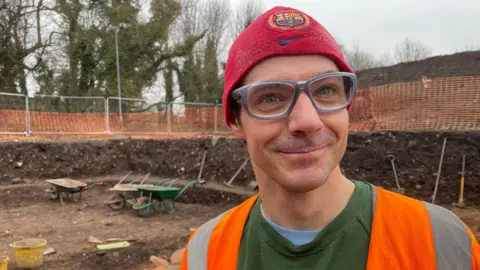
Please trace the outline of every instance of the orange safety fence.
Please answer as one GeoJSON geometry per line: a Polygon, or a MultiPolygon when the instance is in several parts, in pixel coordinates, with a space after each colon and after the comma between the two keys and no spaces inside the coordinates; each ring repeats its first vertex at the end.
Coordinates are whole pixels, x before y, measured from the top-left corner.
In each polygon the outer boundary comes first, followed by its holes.
{"type": "MultiPolygon", "coordinates": [[[[117,112],[108,114],[108,122],[104,113],[69,113],[32,111],[28,112],[30,121],[27,121],[27,112],[22,110],[0,110],[0,133],[26,133],[28,122],[30,133],[84,133],[88,134],[103,133],[109,132],[164,133],[168,132],[168,115],[166,111],[160,112],[126,113],[122,113],[122,120],[117,112]]],[[[185,108],[183,115],[171,115],[171,133],[177,133],[188,132],[192,133],[207,132],[214,132],[215,122],[215,112],[218,117],[223,117],[223,112],[221,108],[185,108]]]]}
{"type": "Polygon", "coordinates": [[[25,110],[0,110],[0,133],[25,133],[27,130],[27,114],[25,110]]]}
{"type": "Polygon", "coordinates": [[[350,114],[352,131],[403,131],[442,130],[455,131],[480,130],[480,77],[467,76],[465,77],[456,77],[432,79],[427,82],[420,81],[396,83],[360,90],[356,98],[350,114]]]}
{"type": "Polygon", "coordinates": [[[105,118],[105,114],[97,113],[72,113],[50,112],[29,111],[30,120],[30,131],[33,133],[37,132],[42,133],[51,133],[55,132],[62,133],[100,133],[105,132],[106,128],[105,118]]]}
{"type": "MultiPolygon", "coordinates": [[[[350,113],[350,131],[403,131],[442,130],[447,131],[480,130],[480,77],[466,76],[396,83],[360,89],[357,93],[350,113]]],[[[123,113],[121,119],[119,113],[70,113],[15,110],[0,110],[0,134],[12,133],[7,138],[23,136],[17,134],[83,134],[87,137],[93,134],[108,136],[115,134],[132,134],[158,136],[169,133],[169,137],[175,137],[182,133],[213,134],[226,134],[230,132],[224,123],[222,107],[213,105],[201,108],[183,108],[180,113],[176,113],[164,111],[157,112],[123,113]]]]}

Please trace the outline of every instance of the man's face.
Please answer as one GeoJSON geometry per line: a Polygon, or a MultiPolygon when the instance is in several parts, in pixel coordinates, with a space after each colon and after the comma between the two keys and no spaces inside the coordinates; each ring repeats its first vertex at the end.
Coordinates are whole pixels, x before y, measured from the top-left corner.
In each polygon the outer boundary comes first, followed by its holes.
{"type": "MultiPolygon", "coordinates": [[[[251,117],[245,109],[241,110],[240,118],[241,126],[233,126],[234,134],[238,137],[246,140],[253,167],[257,176],[257,181],[274,181],[285,189],[294,192],[307,192],[322,186],[327,180],[331,173],[339,164],[345,152],[347,141],[349,121],[347,109],[327,114],[318,114],[310,99],[303,92],[299,97],[290,115],[286,118],[274,120],[262,120],[251,117]],[[309,149],[303,146],[315,142],[314,147],[309,149]]],[[[331,71],[339,71],[334,62],[324,56],[303,55],[305,56],[281,56],[270,58],[256,65],[245,77],[244,84],[267,80],[306,80],[314,76],[331,71]]]]}

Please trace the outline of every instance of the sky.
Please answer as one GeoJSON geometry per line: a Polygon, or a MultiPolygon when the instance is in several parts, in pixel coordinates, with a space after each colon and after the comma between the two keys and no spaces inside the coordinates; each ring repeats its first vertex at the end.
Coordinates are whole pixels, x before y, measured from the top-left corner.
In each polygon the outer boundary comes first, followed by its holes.
{"type": "MultiPolygon", "coordinates": [[[[356,39],[360,46],[377,56],[387,53],[393,54],[394,47],[398,42],[406,37],[419,41],[430,47],[435,55],[450,54],[471,49],[480,50],[480,0],[345,0],[341,1],[307,0],[263,0],[265,11],[275,6],[286,6],[296,8],[307,13],[319,22],[337,39],[348,46],[356,39]]],[[[229,0],[234,7],[243,0],[229,0]]]]}

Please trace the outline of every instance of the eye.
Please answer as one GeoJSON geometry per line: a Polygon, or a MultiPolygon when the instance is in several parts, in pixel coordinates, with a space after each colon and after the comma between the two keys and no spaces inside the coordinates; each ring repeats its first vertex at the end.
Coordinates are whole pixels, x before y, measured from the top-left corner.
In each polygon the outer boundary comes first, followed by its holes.
{"type": "Polygon", "coordinates": [[[268,104],[278,102],[279,100],[278,96],[272,95],[266,95],[262,97],[261,98],[259,103],[264,103],[268,104]]]}
{"type": "Polygon", "coordinates": [[[294,93],[294,88],[288,85],[273,83],[269,83],[271,84],[266,84],[255,87],[250,89],[248,98],[249,102],[253,104],[271,105],[278,104],[290,100],[294,93]]]}
{"type": "Polygon", "coordinates": [[[332,87],[326,86],[328,87],[323,87],[319,89],[315,90],[315,95],[318,96],[330,96],[334,94],[335,93],[335,89],[332,87]]]}

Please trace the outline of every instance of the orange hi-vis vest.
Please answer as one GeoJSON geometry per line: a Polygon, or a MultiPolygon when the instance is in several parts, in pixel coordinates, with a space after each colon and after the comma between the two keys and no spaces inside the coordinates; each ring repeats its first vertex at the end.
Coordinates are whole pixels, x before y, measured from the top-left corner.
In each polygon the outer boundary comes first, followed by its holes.
{"type": "MultiPolygon", "coordinates": [[[[373,186],[372,202],[374,211],[370,244],[366,269],[371,270],[480,270],[480,248],[479,244],[470,230],[456,215],[442,207],[417,200],[391,192],[381,188],[373,186]]],[[[220,215],[199,227],[191,236],[185,251],[180,270],[234,270],[237,266],[238,255],[244,227],[250,212],[259,194],[250,198],[238,206],[220,215]]]]}

